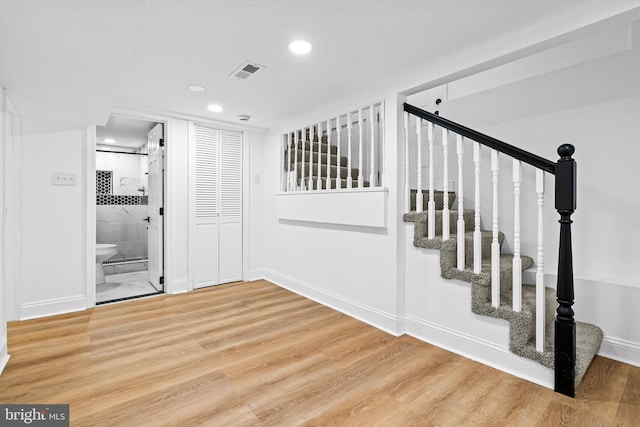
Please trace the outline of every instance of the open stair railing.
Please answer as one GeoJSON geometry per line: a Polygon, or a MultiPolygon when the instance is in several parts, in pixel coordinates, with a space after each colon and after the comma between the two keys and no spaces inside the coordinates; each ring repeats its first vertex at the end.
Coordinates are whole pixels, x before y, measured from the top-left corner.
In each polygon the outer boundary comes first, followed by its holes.
{"type": "Polygon", "coordinates": [[[575,150],[571,144],[564,144],[557,149],[560,158],[556,163],[411,105],[404,103],[405,178],[404,189],[405,214],[410,211],[411,203],[409,147],[409,136],[412,131],[410,117],[415,117],[417,191],[415,197],[416,212],[423,212],[422,163],[423,128],[426,123],[426,139],[429,154],[427,216],[427,239],[435,239],[434,146],[437,132],[441,132],[443,189],[442,240],[450,240],[451,229],[448,198],[449,194],[449,139],[455,137],[458,170],[457,191],[458,212],[456,226],[457,234],[457,269],[465,270],[465,253],[463,183],[463,166],[464,140],[468,138],[473,143],[474,189],[473,271],[477,275],[481,272],[480,185],[481,148],[486,147],[491,150],[492,202],[491,283],[491,303],[493,307],[500,307],[500,257],[498,204],[499,156],[505,155],[511,158],[513,163],[514,220],[512,281],[513,291],[513,311],[520,312],[522,308],[522,275],[520,245],[520,194],[522,161],[536,168],[537,225],[536,314],[536,351],[543,352],[545,347],[545,315],[544,256],[543,233],[544,181],[545,173],[555,175],[555,207],[560,215],[560,234],[557,285],[556,293],[558,306],[556,311],[554,339],[554,391],[575,397],[576,357],[576,324],[572,307],[574,303],[574,288],[571,237],[571,216],[576,208],[576,163],[572,156],[575,150]]]}
{"type": "Polygon", "coordinates": [[[291,192],[324,190],[359,189],[384,186],[384,102],[377,102],[282,134],[281,168],[281,192],[291,192]]]}

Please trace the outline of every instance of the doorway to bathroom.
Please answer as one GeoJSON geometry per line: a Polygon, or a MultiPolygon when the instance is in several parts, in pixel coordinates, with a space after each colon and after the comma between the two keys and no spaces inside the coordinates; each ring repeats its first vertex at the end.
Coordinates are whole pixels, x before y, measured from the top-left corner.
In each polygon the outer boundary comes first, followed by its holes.
{"type": "Polygon", "coordinates": [[[164,293],[164,237],[163,205],[164,197],[164,124],[156,122],[112,115],[106,125],[96,127],[96,305],[164,293]]]}

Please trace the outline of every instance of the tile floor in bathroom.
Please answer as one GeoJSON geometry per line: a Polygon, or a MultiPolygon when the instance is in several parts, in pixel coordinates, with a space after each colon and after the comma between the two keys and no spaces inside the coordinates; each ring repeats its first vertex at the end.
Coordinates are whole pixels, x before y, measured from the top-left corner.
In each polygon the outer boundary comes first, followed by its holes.
{"type": "Polygon", "coordinates": [[[98,303],[137,296],[146,295],[159,292],[153,287],[149,281],[148,271],[133,272],[109,275],[105,275],[105,283],[97,285],[96,294],[96,302],[98,303]]]}

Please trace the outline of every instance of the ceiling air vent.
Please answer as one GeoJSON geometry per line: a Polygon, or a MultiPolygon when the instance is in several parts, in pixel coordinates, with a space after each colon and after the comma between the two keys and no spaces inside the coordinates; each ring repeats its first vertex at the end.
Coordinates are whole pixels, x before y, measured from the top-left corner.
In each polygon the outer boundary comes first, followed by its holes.
{"type": "Polygon", "coordinates": [[[241,79],[247,79],[259,70],[265,67],[254,62],[245,61],[229,75],[241,79]]]}

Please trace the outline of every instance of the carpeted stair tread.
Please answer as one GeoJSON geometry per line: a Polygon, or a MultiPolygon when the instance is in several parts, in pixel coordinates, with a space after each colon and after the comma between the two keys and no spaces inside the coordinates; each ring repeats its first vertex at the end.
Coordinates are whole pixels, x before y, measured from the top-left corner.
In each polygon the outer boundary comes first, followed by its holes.
{"type": "MultiPolygon", "coordinates": [[[[348,169],[345,167],[330,166],[329,170],[331,178],[336,178],[339,172],[341,179],[347,179],[348,175],[348,169]]],[[[304,176],[307,177],[311,176],[318,177],[318,165],[314,163],[310,165],[308,164],[304,164],[304,176]]],[[[297,168],[297,179],[300,179],[303,175],[303,164],[298,163],[297,168]]],[[[326,180],[327,170],[326,165],[321,165],[320,169],[322,178],[326,180]]],[[[357,179],[359,172],[357,168],[352,168],[351,173],[352,179],[357,179]]]]}
{"type": "MultiPolygon", "coordinates": [[[[444,206],[444,191],[435,190],[434,193],[434,201],[436,210],[442,210],[444,206]]],[[[410,189],[410,211],[416,211],[416,203],[417,189],[410,189]]],[[[423,196],[423,211],[428,211],[429,190],[422,190],[423,196]]],[[[453,205],[456,199],[456,193],[449,190],[448,194],[449,194],[448,203],[450,210],[453,205]]]]}
{"type": "MultiPolygon", "coordinates": [[[[318,189],[317,182],[317,177],[312,177],[312,182],[311,189],[314,190],[318,189]]],[[[330,178],[331,189],[337,189],[337,182],[335,178],[330,178]]],[[[322,177],[320,189],[326,189],[326,177],[322,177]]],[[[344,179],[341,179],[341,188],[346,190],[348,180],[344,179]]],[[[358,188],[358,183],[357,179],[352,181],[352,188],[358,188]]],[[[363,187],[370,187],[370,181],[363,181],[363,187]]],[[[308,183],[308,179],[306,182],[308,183]]],[[[299,182],[300,184],[300,179],[299,182]]]]}
{"type": "Polygon", "coordinates": [[[321,153],[325,153],[328,151],[333,155],[337,155],[337,145],[329,145],[325,142],[318,144],[317,140],[312,143],[307,139],[304,143],[298,142],[298,149],[301,150],[303,145],[305,151],[319,152],[319,149],[321,153]]]}
{"type": "MultiPolygon", "coordinates": [[[[404,222],[414,222],[414,242],[420,238],[426,238],[428,235],[428,214],[427,210],[422,212],[410,212],[404,215],[404,222]]],[[[463,209],[463,218],[465,222],[465,231],[472,231],[474,228],[474,211],[470,209],[463,209]]],[[[442,236],[442,226],[443,210],[435,210],[435,236],[442,236]]],[[[450,227],[451,233],[455,233],[457,230],[457,224],[458,210],[450,210],[449,215],[450,227]]],[[[431,246],[420,246],[425,247],[439,249],[439,244],[437,247],[431,246]]]]}
{"type": "MultiPolygon", "coordinates": [[[[414,246],[419,247],[435,249],[440,249],[442,246],[442,235],[435,234],[437,235],[431,240],[426,237],[422,237],[414,238],[414,246]]],[[[473,238],[474,231],[465,231],[465,263],[468,267],[473,265],[473,238]]],[[[493,235],[491,231],[483,230],[481,233],[481,240],[482,244],[481,255],[483,259],[487,259],[491,257],[490,246],[493,240],[493,235]]],[[[504,233],[499,232],[498,237],[499,243],[501,246],[504,241],[504,233]]],[[[457,234],[451,234],[450,239],[457,239],[457,234]]]]}
{"type": "MultiPolygon", "coordinates": [[[[295,155],[292,155],[290,162],[290,169],[292,169],[296,163],[301,163],[304,157],[305,162],[308,164],[311,158],[316,165],[317,164],[318,158],[318,154],[317,150],[313,152],[307,150],[303,153],[301,148],[295,151],[295,155]]],[[[348,163],[348,158],[345,156],[339,156],[333,152],[329,157],[330,164],[334,166],[338,164],[338,159],[340,159],[340,164],[342,167],[346,167],[348,163]]],[[[326,150],[320,154],[321,158],[321,164],[326,165],[327,163],[327,155],[326,150]]]]}
{"type": "MultiPolygon", "coordinates": [[[[536,286],[527,284],[522,284],[522,308],[519,313],[512,310],[512,270],[513,254],[500,254],[500,283],[500,307],[492,307],[491,302],[491,272],[490,247],[493,237],[491,231],[485,230],[481,231],[482,250],[482,265],[480,274],[473,274],[473,230],[474,212],[465,210],[463,214],[465,221],[465,270],[457,270],[457,236],[452,233],[449,240],[443,242],[441,234],[442,210],[437,210],[436,215],[439,235],[432,239],[427,238],[427,230],[428,212],[411,212],[404,215],[405,222],[414,222],[414,245],[418,247],[440,249],[441,277],[448,279],[456,279],[471,282],[472,304],[472,313],[507,320],[509,324],[509,342],[510,352],[535,361],[550,368],[554,367],[554,342],[555,312],[557,305],[555,290],[545,287],[545,349],[542,353],[535,351],[536,286]]],[[[602,330],[594,325],[576,321],[576,387],[581,381],[593,358],[599,349],[603,338],[602,330]]],[[[521,256],[522,271],[528,269],[535,263],[531,257],[521,256]]],[[[457,211],[450,211],[451,230],[455,230],[457,218],[457,211]]],[[[503,243],[505,235],[499,231],[499,244],[503,243]]]]}

